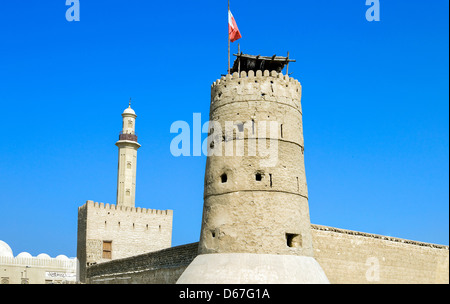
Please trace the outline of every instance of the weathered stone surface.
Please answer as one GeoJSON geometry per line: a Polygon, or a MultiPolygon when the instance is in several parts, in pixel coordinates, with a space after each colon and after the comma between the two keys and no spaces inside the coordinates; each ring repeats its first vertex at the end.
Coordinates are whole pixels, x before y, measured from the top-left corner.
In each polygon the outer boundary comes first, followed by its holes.
{"type": "Polygon", "coordinates": [[[198,247],[198,243],[194,243],[170,248],[111,261],[90,266],[87,271],[88,283],[101,284],[127,284],[131,283],[148,284],[174,284],[188,265],[197,255],[198,247]]]}
{"type": "Polygon", "coordinates": [[[267,253],[290,255],[302,255],[313,256],[313,251],[310,231],[308,203],[306,198],[298,195],[279,191],[270,192],[270,196],[267,191],[258,191],[240,191],[206,197],[204,205],[201,240],[199,249],[201,253],[230,253],[234,252],[267,253]],[[293,247],[289,247],[288,238],[290,234],[297,235],[300,242],[293,247]]]}
{"type": "Polygon", "coordinates": [[[418,284],[449,283],[449,250],[448,246],[425,243],[397,238],[323,226],[313,225],[312,230],[313,236],[314,256],[324,270],[331,283],[338,284],[344,283],[349,284],[418,284]]]}
{"type": "MultiPolygon", "coordinates": [[[[320,265],[331,283],[338,284],[426,284],[434,283],[449,284],[449,250],[448,246],[432,244],[367,233],[317,225],[312,225],[311,230],[314,249],[314,257],[320,265]],[[376,271],[373,259],[378,259],[378,281],[376,271]]],[[[88,268],[89,283],[112,283],[116,284],[127,283],[160,284],[167,283],[172,284],[176,282],[187,267],[198,254],[198,242],[185,245],[94,265],[88,268]]]]}

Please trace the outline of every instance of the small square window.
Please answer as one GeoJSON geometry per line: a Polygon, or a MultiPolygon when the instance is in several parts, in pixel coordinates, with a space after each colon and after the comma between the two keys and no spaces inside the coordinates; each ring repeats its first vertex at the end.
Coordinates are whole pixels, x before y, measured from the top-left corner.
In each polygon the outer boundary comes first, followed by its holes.
{"type": "Polygon", "coordinates": [[[292,248],[301,247],[302,245],[302,239],[300,234],[296,234],[286,233],[286,236],[287,246],[292,248]]]}

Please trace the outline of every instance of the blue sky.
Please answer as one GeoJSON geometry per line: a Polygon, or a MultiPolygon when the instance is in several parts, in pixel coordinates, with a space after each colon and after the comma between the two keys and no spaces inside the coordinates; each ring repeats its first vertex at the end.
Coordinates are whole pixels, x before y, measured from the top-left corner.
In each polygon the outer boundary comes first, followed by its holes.
{"type": "MultiPolygon", "coordinates": [[[[193,113],[201,113],[203,122],[209,118],[210,84],[227,71],[227,1],[154,1],[80,0],[80,22],[67,22],[65,1],[5,1],[0,3],[0,100],[2,108],[3,139],[0,143],[0,239],[10,244],[15,254],[21,252],[76,255],[77,208],[89,200],[115,204],[118,148],[114,145],[121,129],[121,115],[131,96],[138,116],[136,127],[139,137],[136,207],[174,210],[173,246],[198,241],[202,214],[205,157],[173,157],[170,152],[171,124],[180,119],[192,124],[193,113]]],[[[297,60],[289,70],[303,85],[302,103],[305,145],[305,161],[312,223],[433,243],[449,245],[449,31],[448,0],[381,0],[380,22],[367,22],[365,0],[343,1],[301,1],[235,0],[230,4],[243,38],[239,42],[244,53],[267,55],[289,55],[297,60]]],[[[232,51],[237,52],[237,42],[232,44],[232,51]]]]}

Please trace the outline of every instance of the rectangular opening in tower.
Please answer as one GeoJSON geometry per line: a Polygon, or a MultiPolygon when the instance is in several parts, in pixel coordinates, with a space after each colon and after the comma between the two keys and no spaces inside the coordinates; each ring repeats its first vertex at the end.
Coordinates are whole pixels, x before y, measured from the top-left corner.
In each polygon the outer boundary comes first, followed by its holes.
{"type": "Polygon", "coordinates": [[[261,181],[262,179],[262,174],[260,173],[256,173],[255,178],[256,181],[261,181]]]}
{"type": "Polygon", "coordinates": [[[291,248],[295,248],[303,246],[302,245],[302,239],[300,234],[298,234],[286,233],[286,238],[287,246],[291,248]]]}
{"type": "Polygon", "coordinates": [[[221,176],[221,181],[222,183],[226,183],[227,181],[227,174],[225,173],[224,172],[221,176]]]}

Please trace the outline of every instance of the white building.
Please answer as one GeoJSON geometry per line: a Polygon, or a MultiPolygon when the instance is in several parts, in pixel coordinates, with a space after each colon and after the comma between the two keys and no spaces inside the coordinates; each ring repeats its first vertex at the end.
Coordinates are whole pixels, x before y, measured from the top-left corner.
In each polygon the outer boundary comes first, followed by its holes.
{"type": "Polygon", "coordinates": [[[51,284],[72,283],[76,283],[77,262],[77,258],[69,258],[64,255],[59,255],[53,259],[48,254],[42,253],[34,257],[28,252],[22,252],[14,257],[13,252],[8,244],[0,240],[0,284],[51,284]]]}

